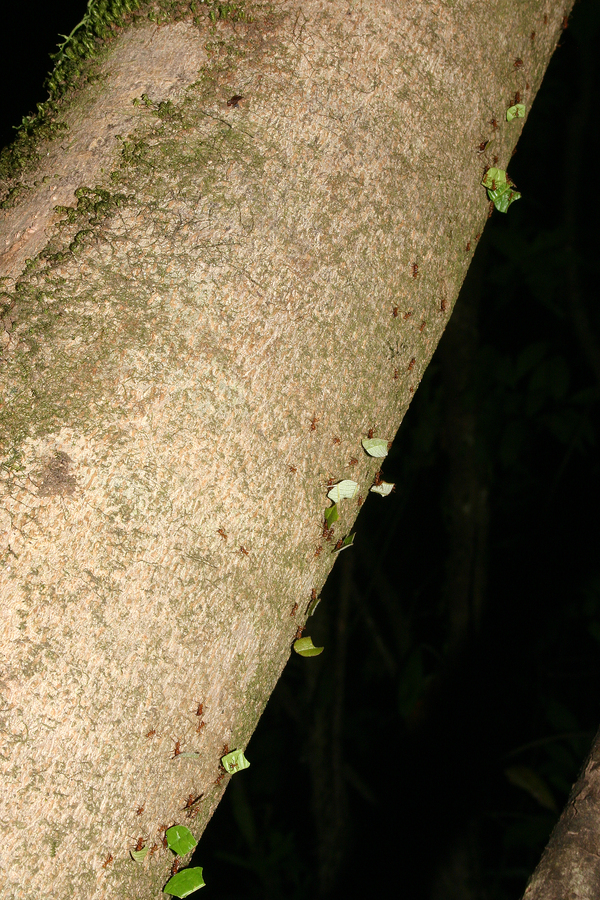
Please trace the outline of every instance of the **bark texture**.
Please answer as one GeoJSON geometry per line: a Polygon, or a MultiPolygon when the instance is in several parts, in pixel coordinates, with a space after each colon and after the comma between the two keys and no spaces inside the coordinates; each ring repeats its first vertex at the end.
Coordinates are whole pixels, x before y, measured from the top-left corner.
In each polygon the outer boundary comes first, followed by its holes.
{"type": "Polygon", "coordinates": [[[600,731],[596,736],[590,755],[577,782],[574,786],[569,801],[556,826],[541,860],[532,877],[524,895],[524,900],[596,900],[600,895],[600,731]]]}
{"type": "Polygon", "coordinates": [[[345,501],[333,541],[322,537],[328,479],[354,478],[365,498],[378,465],[360,450],[367,429],[392,440],[445,326],[489,211],[481,180],[484,163],[506,167],[521,127],[503,118],[517,90],[529,109],[558,38],[565,7],[554,0],[502,0],[491,14],[488,2],[289,2],[249,5],[252,23],[199,20],[160,25],[142,20],[106,47],[94,81],[75,90],[62,109],[68,136],[46,146],[0,221],[3,287],[2,421],[1,692],[2,764],[0,878],[7,899],[157,897],[172,862],[160,843],[163,826],[187,821],[183,808],[189,795],[205,795],[193,827],[198,838],[227,784],[218,774],[223,745],[244,748],[283,667],[313,591],[319,591],[335,559],[333,545],[352,528],[359,502],[345,501]],[[152,850],[141,865],[128,856],[138,839],[152,850]]]}

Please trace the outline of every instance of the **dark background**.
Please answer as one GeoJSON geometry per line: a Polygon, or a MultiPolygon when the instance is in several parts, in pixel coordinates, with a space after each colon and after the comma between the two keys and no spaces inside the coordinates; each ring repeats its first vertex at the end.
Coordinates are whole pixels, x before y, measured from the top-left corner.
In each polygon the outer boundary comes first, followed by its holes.
{"type": "MultiPolygon", "coordinates": [[[[595,100],[599,86],[600,5],[594,0],[579,0],[529,117],[509,172],[524,196],[506,215],[495,213],[487,226],[449,326],[416,395],[384,467],[384,477],[398,485],[394,496],[369,498],[358,519],[355,548],[342,553],[308,630],[327,649],[319,659],[292,658],[247,749],[252,768],[234,779],[198,848],[195,863],[203,866],[208,892],[222,900],[370,897],[388,892],[390,878],[399,894],[418,900],[518,900],[540,855],[600,723],[599,398],[600,394],[599,229],[595,160],[600,135],[595,100]]],[[[14,126],[47,96],[42,86],[59,33],[68,34],[85,12],[85,2],[59,1],[49,4],[11,6],[4,31],[1,147],[12,140],[14,126]]]]}

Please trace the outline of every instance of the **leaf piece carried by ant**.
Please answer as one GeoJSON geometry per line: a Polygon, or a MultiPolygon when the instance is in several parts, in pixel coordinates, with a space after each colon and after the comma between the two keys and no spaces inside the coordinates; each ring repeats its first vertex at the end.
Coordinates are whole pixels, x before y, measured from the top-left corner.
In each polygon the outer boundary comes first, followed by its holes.
{"type": "Polygon", "coordinates": [[[326,496],[336,504],[343,499],[353,499],[356,495],[359,485],[353,480],[346,479],[333,486],[326,496]]]}
{"type": "Polygon", "coordinates": [[[506,112],[506,120],[511,121],[517,118],[525,118],[525,104],[519,103],[508,108],[506,112]]]}
{"type": "Polygon", "coordinates": [[[249,767],[250,765],[249,761],[246,759],[242,750],[237,749],[228,753],[221,758],[221,763],[226,772],[230,775],[249,767]]]}
{"type": "Polygon", "coordinates": [[[306,657],[310,657],[320,655],[323,651],[325,647],[315,647],[310,636],[298,639],[294,642],[293,647],[294,651],[300,655],[306,657]]]}
{"type": "Polygon", "coordinates": [[[365,450],[371,457],[382,458],[388,455],[388,442],[381,438],[367,438],[362,440],[362,445],[365,450]]]}
{"type": "Polygon", "coordinates": [[[150,848],[147,846],[139,850],[130,850],[130,854],[133,860],[137,862],[140,862],[144,860],[148,853],[150,848]]]}
{"type": "Polygon", "coordinates": [[[311,600],[306,611],[307,616],[312,616],[316,610],[316,609],[320,602],[321,598],[316,595],[316,591],[314,591],[314,596],[311,596],[311,600]]]}
{"type": "Polygon", "coordinates": [[[510,205],[516,200],[521,198],[521,193],[512,189],[506,171],[493,167],[488,169],[483,178],[481,184],[487,188],[488,196],[498,211],[506,213],[510,205]]]}
{"type": "Polygon", "coordinates": [[[186,826],[181,825],[177,825],[167,829],[165,834],[167,839],[169,849],[170,849],[179,856],[183,856],[192,851],[196,846],[197,842],[193,834],[186,826]]]}
{"type": "Polygon", "coordinates": [[[336,545],[333,552],[340,552],[348,547],[352,546],[355,536],[355,532],[338,541],[336,545]]]}
{"type": "Polygon", "coordinates": [[[378,494],[382,496],[387,496],[393,491],[395,487],[395,483],[389,483],[381,480],[378,484],[372,486],[370,490],[372,492],[378,494]]]}
{"type": "Polygon", "coordinates": [[[331,528],[332,524],[336,522],[339,518],[339,514],[337,508],[337,504],[334,503],[332,507],[325,509],[324,514],[325,521],[328,527],[331,528]]]}
{"type": "Polygon", "coordinates": [[[169,894],[178,898],[183,898],[187,897],[194,892],[205,885],[202,867],[190,867],[182,870],[169,879],[163,889],[164,893],[169,894]]]}

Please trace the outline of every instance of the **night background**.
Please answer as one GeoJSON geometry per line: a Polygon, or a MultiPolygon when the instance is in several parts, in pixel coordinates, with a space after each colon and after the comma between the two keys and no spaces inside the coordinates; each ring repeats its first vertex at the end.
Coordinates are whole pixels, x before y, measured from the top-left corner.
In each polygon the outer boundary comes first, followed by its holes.
{"type": "MultiPolygon", "coordinates": [[[[600,621],[599,484],[600,315],[597,265],[600,254],[600,216],[595,187],[595,153],[600,139],[596,99],[600,85],[600,4],[595,0],[578,0],[508,170],[523,196],[505,215],[495,212],[484,232],[454,314],[386,460],[382,476],[398,486],[390,498],[369,497],[357,521],[355,547],[341,554],[307,630],[325,652],[315,660],[292,657],[246,752],[253,766],[231,783],[196,852],[194,863],[203,866],[208,889],[200,896],[231,900],[337,900],[348,895],[377,896],[390,891],[415,900],[518,900],[565,803],[600,722],[600,621]]],[[[47,97],[42,86],[60,33],[67,35],[86,12],[84,0],[57,0],[53,4],[13,5],[4,15],[3,86],[0,147],[12,141],[13,127],[47,97]]]]}

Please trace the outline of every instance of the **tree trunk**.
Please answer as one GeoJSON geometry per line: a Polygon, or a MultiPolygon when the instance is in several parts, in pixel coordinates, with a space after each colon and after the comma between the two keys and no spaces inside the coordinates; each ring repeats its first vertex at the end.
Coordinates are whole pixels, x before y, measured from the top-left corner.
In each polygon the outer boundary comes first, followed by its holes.
{"type": "Polygon", "coordinates": [[[588,758],[580,776],[573,788],[568,802],[524,894],[524,900],[596,900],[600,895],[600,731],[596,736],[588,758]]]}
{"type": "Polygon", "coordinates": [[[1,797],[3,897],[157,897],[172,860],[160,843],[165,825],[186,821],[187,797],[204,795],[192,828],[198,838],[227,785],[218,768],[224,746],[244,748],[286,661],[314,589],[318,593],[334,562],[336,541],[351,531],[361,498],[342,502],[334,536],[322,534],[328,481],[352,477],[365,498],[378,465],[360,447],[367,431],[391,441],[441,335],[487,218],[489,200],[480,184],[484,164],[506,168],[521,126],[504,118],[518,91],[529,109],[560,33],[565,8],[555,0],[508,0],[495,6],[416,0],[401,4],[288,1],[273,8],[249,2],[244,16],[220,17],[231,7],[200,5],[176,22],[146,5],[113,33],[56,110],[69,129],[37,137],[37,157],[5,182],[0,237],[2,286],[2,654],[3,787],[1,797]],[[152,850],[140,865],[128,855],[139,839],[152,850]]]}

